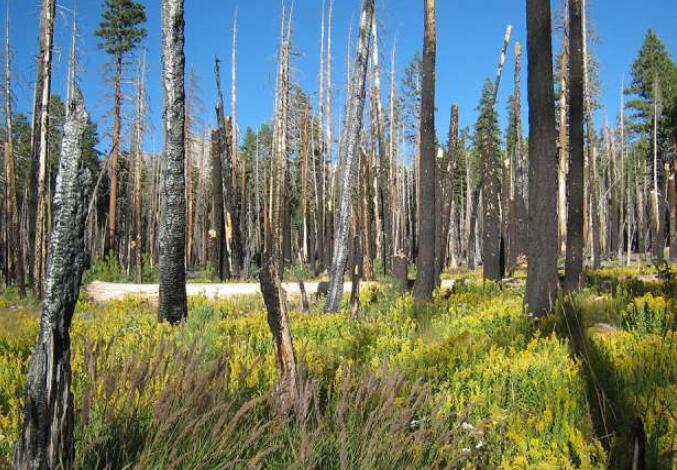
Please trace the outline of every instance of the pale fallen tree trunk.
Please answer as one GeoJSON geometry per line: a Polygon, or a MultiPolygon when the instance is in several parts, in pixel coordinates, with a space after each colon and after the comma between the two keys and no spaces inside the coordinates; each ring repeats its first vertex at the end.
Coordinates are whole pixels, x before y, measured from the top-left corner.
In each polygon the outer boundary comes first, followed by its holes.
{"type": "Polygon", "coordinates": [[[351,204],[357,172],[358,155],[365,96],[366,77],[368,65],[370,28],[374,12],[374,0],[363,0],[353,82],[349,99],[349,114],[347,122],[347,150],[340,182],[341,188],[339,206],[339,216],[330,275],[330,282],[327,300],[325,307],[325,312],[337,312],[339,309],[348,254],[351,204]]]}
{"type": "Polygon", "coordinates": [[[41,326],[37,344],[33,352],[27,377],[23,429],[14,454],[14,469],[70,468],[74,454],[73,425],[74,421],[73,396],[70,390],[71,376],[69,331],[87,258],[84,234],[91,175],[83,164],[81,143],[87,122],[87,117],[81,95],[75,89],[71,112],[66,121],[54,201],[55,211],[55,220],[50,243],[50,256],[42,306],[41,326]]]}

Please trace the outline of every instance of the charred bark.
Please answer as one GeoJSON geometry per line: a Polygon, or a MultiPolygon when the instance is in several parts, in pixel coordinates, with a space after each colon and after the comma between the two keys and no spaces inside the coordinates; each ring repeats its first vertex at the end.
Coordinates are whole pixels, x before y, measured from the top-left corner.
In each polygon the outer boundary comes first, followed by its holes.
{"type": "Polygon", "coordinates": [[[436,52],[436,15],[435,0],[424,0],[424,39],[422,65],[422,89],[420,119],[420,165],[419,202],[423,210],[419,210],[417,266],[417,278],[414,287],[414,296],[417,301],[427,301],[431,299],[434,288],[437,269],[435,236],[436,232],[436,191],[437,181],[436,174],[435,123],[434,115],[435,107],[435,74],[436,52]]]}
{"type": "Polygon", "coordinates": [[[160,276],[158,317],[160,321],[167,321],[173,324],[180,322],[187,316],[187,299],[185,281],[185,228],[186,214],[184,160],[185,139],[184,48],[184,31],[183,0],[162,0],[162,60],[164,103],[165,166],[161,198],[161,215],[159,237],[159,262],[160,276]]]}
{"type": "Polygon", "coordinates": [[[528,266],[525,301],[529,312],[536,316],[545,315],[552,307],[558,290],[557,263],[557,154],[555,128],[555,121],[550,0],[527,0],[528,101],[529,105],[529,173],[528,248],[528,266]]]}
{"type": "Polygon", "coordinates": [[[569,144],[570,148],[568,178],[568,221],[566,245],[565,278],[565,288],[570,291],[581,288],[583,268],[583,250],[584,246],[583,231],[584,191],[584,127],[583,82],[582,23],[581,0],[569,0],[570,55],[569,102],[569,144]]]}
{"type": "Polygon", "coordinates": [[[87,213],[87,205],[92,179],[82,160],[82,138],[88,121],[81,95],[76,89],[65,126],[54,201],[55,221],[50,244],[50,256],[43,300],[40,331],[37,344],[34,349],[27,377],[23,429],[14,453],[14,467],[22,469],[69,468],[73,461],[74,451],[73,426],[74,422],[73,397],[71,391],[70,338],[69,331],[80,288],[81,277],[87,262],[85,239],[85,225],[87,213]]]}

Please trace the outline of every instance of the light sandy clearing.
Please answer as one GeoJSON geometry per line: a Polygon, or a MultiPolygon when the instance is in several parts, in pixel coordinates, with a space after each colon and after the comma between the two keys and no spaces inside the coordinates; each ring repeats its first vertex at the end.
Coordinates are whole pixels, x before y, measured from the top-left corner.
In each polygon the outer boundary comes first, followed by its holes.
{"type": "MultiPolygon", "coordinates": [[[[95,281],[84,287],[84,293],[88,299],[97,302],[105,302],[123,298],[127,296],[135,296],[147,300],[157,300],[159,288],[158,284],[135,284],[113,283],[95,281]]],[[[194,284],[189,283],[186,287],[188,296],[204,296],[211,299],[222,298],[228,298],[253,295],[260,295],[260,283],[194,284]]],[[[314,296],[319,290],[326,291],[327,282],[304,282],[305,289],[308,296],[314,296]]],[[[299,282],[286,282],[281,284],[289,297],[300,296],[299,282]]],[[[443,280],[442,289],[452,288],[455,280],[443,280]]],[[[361,290],[379,284],[374,282],[363,282],[359,284],[361,290]]],[[[352,283],[346,282],[343,287],[345,293],[350,293],[352,289],[352,283]]]]}

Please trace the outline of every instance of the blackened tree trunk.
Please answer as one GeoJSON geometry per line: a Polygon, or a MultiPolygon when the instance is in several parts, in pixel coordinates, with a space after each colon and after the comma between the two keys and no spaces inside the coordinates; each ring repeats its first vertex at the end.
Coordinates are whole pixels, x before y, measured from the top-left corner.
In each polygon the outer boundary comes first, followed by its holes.
{"type": "Polygon", "coordinates": [[[81,277],[86,264],[85,226],[88,200],[92,179],[82,160],[82,138],[88,121],[81,95],[75,89],[71,110],[66,121],[54,201],[55,221],[50,244],[50,257],[42,306],[41,325],[37,344],[34,349],[27,377],[23,429],[14,453],[14,469],[70,468],[74,454],[73,426],[74,422],[73,396],[70,390],[71,376],[69,331],[80,288],[81,277]]]}
{"type": "Polygon", "coordinates": [[[161,194],[161,214],[159,240],[159,262],[160,276],[159,299],[159,319],[173,324],[182,321],[187,315],[187,299],[185,281],[185,222],[186,216],[184,162],[185,131],[184,58],[184,31],[183,0],[162,0],[162,62],[164,102],[165,169],[161,194]]]}
{"type": "Polygon", "coordinates": [[[224,142],[223,135],[220,129],[215,129],[212,133],[212,149],[211,153],[212,161],[212,199],[214,248],[213,259],[215,270],[219,279],[223,280],[230,277],[230,273],[229,264],[225,239],[225,225],[223,195],[222,182],[222,172],[221,157],[223,150],[224,142]]]}
{"type": "Polygon", "coordinates": [[[568,193],[568,224],[566,236],[565,288],[570,291],[579,289],[582,283],[584,242],[583,235],[584,189],[584,107],[583,86],[582,21],[581,0],[569,0],[570,60],[569,85],[569,148],[568,193]]]}
{"type": "Polygon", "coordinates": [[[325,312],[338,312],[340,305],[349,247],[351,204],[358,172],[359,148],[365,97],[366,78],[368,65],[370,30],[374,13],[374,0],[363,0],[360,21],[358,44],[352,85],[350,89],[347,126],[347,149],[340,181],[339,217],[334,246],[327,301],[325,307],[325,312]]]}
{"type": "Polygon", "coordinates": [[[528,101],[529,105],[529,201],[528,224],[528,267],[525,300],[529,313],[538,316],[546,314],[552,307],[558,289],[557,266],[557,160],[556,134],[553,83],[553,71],[550,0],[527,0],[528,101]]]}
{"type": "Polygon", "coordinates": [[[414,287],[414,296],[417,301],[427,301],[431,299],[433,290],[435,286],[436,262],[436,247],[435,240],[437,211],[436,206],[436,188],[437,182],[436,171],[435,130],[434,114],[435,110],[435,73],[436,51],[436,13],[435,0],[424,0],[424,39],[422,65],[422,87],[421,92],[419,169],[420,173],[419,189],[419,202],[423,210],[419,210],[417,266],[417,278],[414,287]]]}

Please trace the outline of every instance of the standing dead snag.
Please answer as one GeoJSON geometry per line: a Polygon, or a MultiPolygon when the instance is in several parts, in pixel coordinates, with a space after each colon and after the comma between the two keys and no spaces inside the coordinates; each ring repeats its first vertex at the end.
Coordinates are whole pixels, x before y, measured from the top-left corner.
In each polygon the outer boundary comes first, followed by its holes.
{"type": "Polygon", "coordinates": [[[286,310],[286,295],[281,286],[279,275],[273,258],[266,256],[263,261],[262,267],[259,275],[262,292],[267,311],[267,320],[272,333],[275,344],[276,361],[278,372],[278,389],[283,409],[290,406],[296,391],[296,367],[292,336],[286,310]]]}
{"type": "Polygon", "coordinates": [[[184,163],[185,129],[184,74],[184,31],[183,0],[163,0],[161,5],[162,15],[162,63],[164,103],[165,166],[161,199],[161,214],[159,240],[159,265],[160,275],[158,319],[176,323],[187,317],[187,299],[185,283],[185,225],[186,213],[184,163]]]}
{"type": "Polygon", "coordinates": [[[527,51],[528,73],[529,135],[529,174],[528,249],[528,266],[525,301],[529,312],[537,316],[546,314],[552,306],[558,289],[557,260],[557,158],[553,80],[551,22],[550,0],[527,0],[527,51]]]}
{"type": "Polygon", "coordinates": [[[351,205],[358,168],[358,155],[365,97],[366,77],[368,65],[370,29],[374,12],[374,0],[363,0],[359,31],[358,44],[353,80],[349,97],[349,114],[347,122],[347,148],[342,175],[340,177],[340,189],[339,212],[327,300],[325,307],[325,312],[335,312],[339,311],[344,276],[348,257],[351,205]]]}
{"type": "Polygon", "coordinates": [[[15,450],[14,467],[19,469],[70,468],[74,454],[73,423],[73,397],[70,390],[71,375],[69,330],[78,296],[82,274],[86,263],[85,228],[87,205],[92,179],[82,160],[82,138],[88,121],[81,94],[76,89],[65,126],[54,201],[55,221],[51,237],[49,263],[42,306],[41,325],[37,344],[34,349],[27,377],[23,430],[15,450]]]}
{"type": "Polygon", "coordinates": [[[5,145],[5,191],[7,203],[7,224],[8,234],[7,247],[11,250],[13,259],[15,280],[20,297],[25,297],[24,275],[21,243],[19,214],[17,200],[15,161],[13,137],[12,103],[11,92],[11,75],[9,33],[9,3],[7,3],[6,13],[5,62],[5,111],[7,135],[5,145]]]}
{"type": "Polygon", "coordinates": [[[282,410],[289,410],[296,394],[296,368],[291,331],[286,309],[286,297],[280,281],[279,269],[283,269],[282,228],[285,216],[284,203],[284,184],[286,180],[287,138],[286,130],[287,124],[288,76],[290,41],[290,25],[286,27],[287,17],[283,6],[281,29],[281,43],[278,68],[278,82],[276,96],[276,107],[273,143],[274,160],[271,164],[270,201],[268,216],[265,226],[265,244],[259,276],[261,289],[266,307],[268,323],[274,340],[278,378],[278,391],[282,410]]]}
{"type": "Polygon", "coordinates": [[[435,71],[436,49],[436,21],[435,0],[424,0],[424,37],[422,67],[422,82],[420,124],[420,157],[419,169],[420,173],[419,194],[419,202],[423,210],[419,210],[417,272],[417,278],[414,287],[414,295],[417,301],[426,301],[431,299],[433,290],[435,286],[436,260],[435,234],[436,230],[436,190],[437,182],[436,173],[435,126],[434,114],[435,108],[435,71]]]}
{"type": "Polygon", "coordinates": [[[37,195],[32,195],[29,235],[33,250],[33,267],[29,261],[29,277],[34,276],[34,290],[38,295],[42,294],[42,283],[46,265],[48,228],[47,223],[47,196],[46,198],[49,127],[49,103],[51,83],[54,22],[56,0],[42,0],[41,4],[38,66],[35,86],[31,143],[31,154],[32,164],[38,166],[31,172],[31,191],[35,191],[37,185],[37,195]]]}
{"type": "Polygon", "coordinates": [[[583,272],[583,244],[584,180],[584,103],[583,64],[582,41],[583,43],[581,0],[569,0],[570,51],[569,104],[569,121],[570,147],[568,181],[568,224],[566,237],[565,286],[566,290],[576,290],[581,287],[581,276],[583,272]]]}

